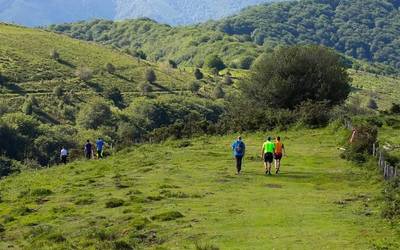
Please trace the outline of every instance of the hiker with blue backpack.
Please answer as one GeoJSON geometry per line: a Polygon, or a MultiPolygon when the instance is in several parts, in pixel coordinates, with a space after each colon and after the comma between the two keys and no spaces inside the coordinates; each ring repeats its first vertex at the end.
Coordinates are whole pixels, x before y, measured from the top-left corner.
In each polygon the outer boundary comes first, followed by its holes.
{"type": "Polygon", "coordinates": [[[242,169],[242,165],[243,159],[245,155],[245,144],[242,140],[242,138],[240,135],[234,143],[233,141],[232,148],[233,152],[236,163],[237,175],[240,175],[242,169]]]}

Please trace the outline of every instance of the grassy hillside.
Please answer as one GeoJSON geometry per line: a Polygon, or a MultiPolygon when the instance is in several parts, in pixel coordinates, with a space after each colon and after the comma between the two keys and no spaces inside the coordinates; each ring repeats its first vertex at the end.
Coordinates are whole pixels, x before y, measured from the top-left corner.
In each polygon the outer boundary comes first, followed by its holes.
{"type": "Polygon", "coordinates": [[[208,122],[217,121],[223,107],[223,100],[212,93],[218,86],[222,86],[222,95],[234,92],[234,87],[222,84],[223,76],[216,76],[204,73],[204,79],[196,80],[192,69],[178,69],[167,63],[154,63],[133,57],[119,51],[93,43],[76,40],[66,36],[36,29],[31,29],[10,25],[0,24],[0,123],[0,133],[9,139],[8,143],[0,145],[0,154],[21,161],[29,157],[47,165],[49,161],[37,159],[39,155],[44,153],[54,163],[61,146],[66,145],[71,149],[76,149],[75,157],[81,155],[81,145],[87,138],[93,140],[98,136],[102,136],[111,144],[122,144],[140,140],[155,129],[176,124],[180,132],[196,130],[192,128],[184,128],[201,122],[203,128],[208,126],[208,122]],[[150,81],[145,75],[149,70],[153,70],[157,79],[150,81]],[[107,68],[107,64],[111,64],[111,71],[107,68]],[[196,122],[185,122],[194,118],[196,122]],[[196,81],[195,89],[191,86],[196,81]]]}
{"type": "MultiPolygon", "coordinates": [[[[101,21],[101,20],[49,26],[50,30],[64,33],[76,38],[98,42],[134,51],[138,50],[143,51],[153,60],[165,60],[172,59],[184,65],[203,65],[205,55],[212,53],[223,57],[226,62],[232,66],[246,69],[246,61],[250,61],[259,53],[281,45],[310,44],[320,44],[334,49],[350,57],[372,62],[385,64],[384,71],[388,73],[398,72],[400,56],[397,42],[399,20],[398,1],[386,0],[351,0],[341,1],[337,0],[328,2],[323,0],[302,0],[268,4],[251,7],[231,17],[218,21],[206,23],[194,26],[180,27],[174,27],[158,24],[149,20],[131,20],[119,22],[101,21]]],[[[356,64],[357,69],[363,65],[356,64]]],[[[369,66],[365,68],[374,69],[369,66]]]]}
{"type": "Polygon", "coordinates": [[[106,160],[81,162],[36,172],[27,172],[0,181],[0,221],[2,230],[0,248],[19,249],[131,249],[135,247],[150,249],[195,249],[195,244],[213,246],[223,249],[263,249],[267,248],[308,249],[326,248],[331,249],[395,249],[399,247],[399,238],[386,222],[380,219],[380,181],[374,171],[363,170],[340,159],[337,146],[341,144],[341,136],[345,131],[330,128],[321,130],[299,130],[282,133],[288,156],[283,162],[282,175],[268,177],[263,175],[263,167],[258,157],[259,148],[266,134],[249,134],[244,137],[248,146],[244,175],[235,176],[229,147],[234,136],[222,137],[203,137],[188,141],[171,141],[127,149],[106,160]]]}

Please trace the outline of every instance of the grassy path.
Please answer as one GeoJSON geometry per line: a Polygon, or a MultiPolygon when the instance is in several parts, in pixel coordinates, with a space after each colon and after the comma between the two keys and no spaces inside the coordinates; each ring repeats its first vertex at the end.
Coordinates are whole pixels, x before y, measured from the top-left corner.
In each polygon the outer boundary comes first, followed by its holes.
{"type": "Polygon", "coordinates": [[[146,145],[125,151],[105,161],[77,162],[65,167],[59,167],[34,173],[26,173],[0,181],[0,191],[3,201],[0,205],[0,222],[6,227],[0,249],[5,246],[24,247],[31,250],[43,247],[50,249],[70,248],[85,249],[121,249],[122,242],[150,249],[194,249],[196,244],[217,246],[221,249],[372,249],[382,247],[395,249],[400,240],[389,224],[381,219],[379,205],[380,181],[375,173],[362,170],[340,159],[336,147],[340,142],[341,132],[326,129],[293,131],[282,134],[289,156],[284,160],[282,175],[269,177],[263,175],[262,163],[258,158],[260,146],[265,135],[253,134],[244,136],[248,149],[244,175],[235,177],[229,146],[233,137],[206,137],[188,141],[173,141],[158,145],[146,145]],[[4,221],[5,215],[13,217],[14,221],[4,221]],[[21,213],[24,208],[30,208],[31,212],[21,213]],[[107,208],[110,202],[118,207],[107,208]],[[52,191],[46,193],[38,188],[52,191]],[[119,198],[123,204],[117,204],[119,198]]]}

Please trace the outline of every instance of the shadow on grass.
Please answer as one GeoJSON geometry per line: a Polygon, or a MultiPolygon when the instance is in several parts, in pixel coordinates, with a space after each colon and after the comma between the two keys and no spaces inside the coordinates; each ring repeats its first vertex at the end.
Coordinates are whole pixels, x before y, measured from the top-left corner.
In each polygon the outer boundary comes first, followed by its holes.
{"type": "Polygon", "coordinates": [[[96,92],[99,93],[99,92],[103,92],[103,90],[104,90],[102,86],[101,87],[98,83],[92,82],[88,82],[90,81],[84,83],[91,88],[96,92]]]}
{"type": "Polygon", "coordinates": [[[126,77],[122,75],[114,73],[114,74],[111,75],[115,76],[120,79],[128,82],[135,82],[133,81],[130,79],[129,79],[126,77]]]}
{"type": "Polygon", "coordinates": [[[154,83],[150,83],[151,85],[158,88],[159,89],[161,90],[159,91],[164,91],[170,93],[172,93],[172,91],[168,88],[161,85],[157,83],[153,82],[154,83]]]}
{"type": "Polygon", "coordinates": [[[75,69],[76,67],[76,66],[69,62],[62,59],[59,59],[58,61],[59,63],[71,68],[75,69]]]}
{"type": "Polygon", "coordinates": [[[21,87],[16,84],[7,82],[6,82],[2,84],[3,86],[14,93],[18,94],[25,95],[26,93],[21,87]]]}

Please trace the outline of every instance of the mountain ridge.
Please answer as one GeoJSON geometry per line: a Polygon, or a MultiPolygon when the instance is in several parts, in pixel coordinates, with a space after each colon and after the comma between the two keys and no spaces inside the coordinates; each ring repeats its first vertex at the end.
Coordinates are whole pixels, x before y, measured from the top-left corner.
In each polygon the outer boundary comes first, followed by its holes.
{"type": "Polygon", "coordinates": [[[215,1],[209,0],[198,2],[194,0],[186,0],[182,1],[176,0],[100,0],[76,0],[64,1],[60,0],[44,1],[38,1],[36,0],[28,2],[24,0],[0,0],[0,21],[10,22],[27,26],[41,26],[94,19],[120,20],[147,17],[162,23],[167,23],[173,25],[194,24],[231,15],[246,7],[275,0],[223,0],[215,1]]]}

